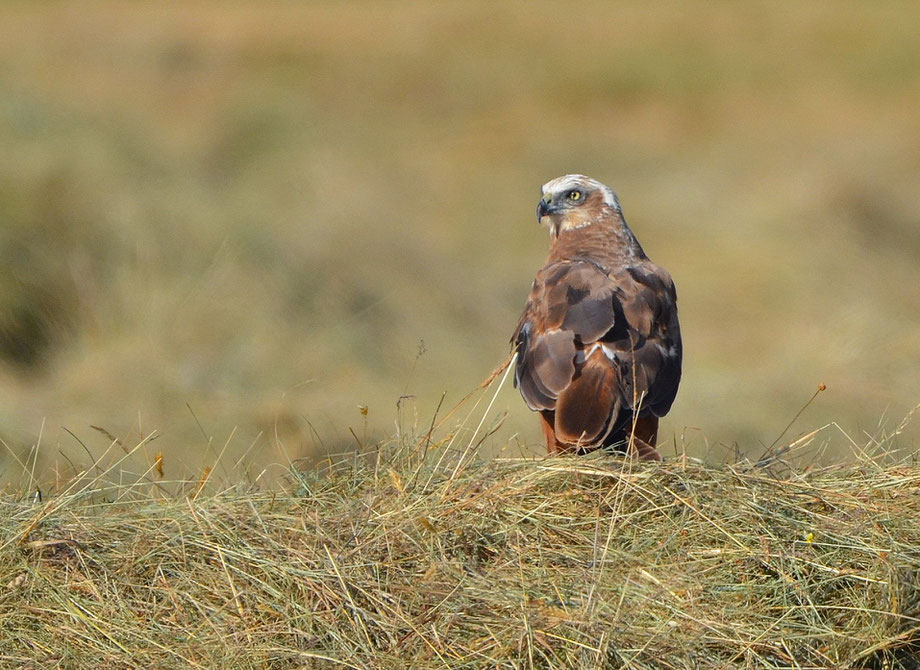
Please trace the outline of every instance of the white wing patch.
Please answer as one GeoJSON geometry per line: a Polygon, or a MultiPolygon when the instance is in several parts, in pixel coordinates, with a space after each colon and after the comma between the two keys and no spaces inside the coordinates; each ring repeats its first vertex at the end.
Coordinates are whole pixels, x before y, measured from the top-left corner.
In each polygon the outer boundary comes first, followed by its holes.
{"type": "Polygon", "coordinates": [[[614,362],[618,361],[616,352],[600,342],[595,342],[583,355],[585,360],[591,356],[596,351],[600,349],[603,353],[610,361],[614,362]]]}

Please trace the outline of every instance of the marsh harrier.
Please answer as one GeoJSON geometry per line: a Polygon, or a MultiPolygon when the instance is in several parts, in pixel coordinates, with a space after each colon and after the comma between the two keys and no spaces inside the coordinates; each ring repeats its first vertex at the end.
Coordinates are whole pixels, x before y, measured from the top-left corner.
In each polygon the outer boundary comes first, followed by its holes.
{"type": "Polygon", "coordinates": [[[668,272],[649,259],[625,221],[618,198],[608,186],[582,175],[567,175],[545,183],[537,210],[538,221],[550,229],[551,243],[548,260],[536,276],[522,316],[511,339],[518,356],[514,380],[529,408],[539,413],[549,453],[586,451],[603,447],[632,451],[644,460],[661,460],[656,447],[659,418],[668,412],[676,396],[681,374],[682,349],[674,284],[668,272]]]}

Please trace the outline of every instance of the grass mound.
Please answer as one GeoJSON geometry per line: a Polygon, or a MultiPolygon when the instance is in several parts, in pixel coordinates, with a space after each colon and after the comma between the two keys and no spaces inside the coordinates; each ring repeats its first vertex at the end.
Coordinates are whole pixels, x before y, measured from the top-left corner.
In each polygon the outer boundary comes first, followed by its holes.
{"type": "Polygon", "coordinates": [[[920,668],[920,467],[915,463],[882,464],[871,459],[832,468],[776,473],[763,463],[713,466],[679,458],[660,465],[639,465],[609,456],[481,461],[442,445],[414,458],[404,448],[353,458],[322,473],[294,474],[287,492],[202,489],[196,485],[166,495],[165,485],[100,487],[99,482],[40,501],[10,498],[0,501],[0,664],[6,667],[539,668],[920,668]]]}

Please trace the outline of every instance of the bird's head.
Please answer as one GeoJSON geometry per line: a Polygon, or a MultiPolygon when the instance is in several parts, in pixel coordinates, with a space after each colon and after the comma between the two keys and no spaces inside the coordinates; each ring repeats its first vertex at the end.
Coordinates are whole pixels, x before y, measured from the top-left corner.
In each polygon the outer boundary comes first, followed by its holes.
{"type": "Polygon", "coordinates": [[[615,193],[607,186],[584,175],[570,174],[551,180],[542,186],[542,197],[537,207],[537,217],[539,222],[548,227],[553,235],[569,230],[583,227],[591,224],[612,210],[619,215],[621,211],[620,204],[615,193]]]}

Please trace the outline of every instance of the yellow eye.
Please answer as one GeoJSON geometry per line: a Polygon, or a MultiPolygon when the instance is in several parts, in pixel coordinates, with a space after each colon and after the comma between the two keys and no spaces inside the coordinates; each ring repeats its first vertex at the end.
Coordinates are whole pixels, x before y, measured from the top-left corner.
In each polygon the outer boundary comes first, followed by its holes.
{"type": "Polygon", "coordinates": [[[578,201],[581,197],[582,195],[580,191],[576,190],[573,190],[568,192],[567,196],[570,200],[574,201],[578,201]]]}

